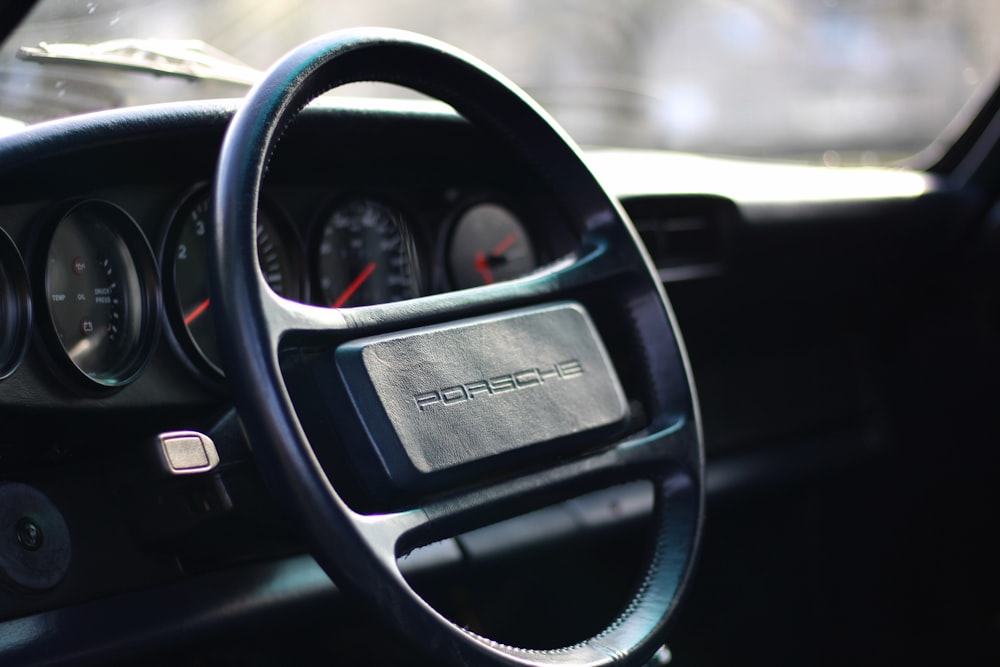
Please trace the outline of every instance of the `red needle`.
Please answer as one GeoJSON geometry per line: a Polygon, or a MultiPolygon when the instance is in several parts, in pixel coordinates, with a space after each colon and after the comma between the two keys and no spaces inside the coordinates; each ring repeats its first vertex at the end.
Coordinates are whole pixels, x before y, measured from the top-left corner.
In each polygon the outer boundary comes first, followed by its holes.
{"type": "Polygon", "coordinates": [[[210,304],[210,299],[206,299],[193,310],[184,317],[184,323],[189,326],[190,324],[206,311],[210,304]]]}
{"type": "Polygon", "coordinates": [[[475,257],[475,268],[483,277],[484,284],[492,284],[494,281],[491,270],[490,270],[486,256],[482,251],[477,251],[475,257]]]}
{"type": "Polygon", "coordinates": [[[517,239],[515,234],[511,233],[503,239],[495,246],[491,252],[491,257],[500,257],[515,243],[517,239]]]}
{"type": "Polygon", "coordinates": [[[338,308],[344,305],[353,295],[376,269],[376,262],[371,262],[361,272],[347,287],[333,303],[331,307],[338,308]]]}

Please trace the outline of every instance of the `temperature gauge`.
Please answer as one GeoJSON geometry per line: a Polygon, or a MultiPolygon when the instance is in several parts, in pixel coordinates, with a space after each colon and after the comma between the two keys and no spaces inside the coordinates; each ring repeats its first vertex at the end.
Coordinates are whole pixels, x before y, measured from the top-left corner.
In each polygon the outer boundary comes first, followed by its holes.
{"type": "Polygon", "coordinates": [[[41,284],[50,325],[42,330],[61,347],[70,366],[98,385],[109,387],[122,385],[134,379],[145,364],[152,346],[158,295],[158,281],[152,256],[147,243],[130,217],[121,209],[107,202],[87,201],[72,207],[55,225],[45,251],[43,277],[41,284]]]}

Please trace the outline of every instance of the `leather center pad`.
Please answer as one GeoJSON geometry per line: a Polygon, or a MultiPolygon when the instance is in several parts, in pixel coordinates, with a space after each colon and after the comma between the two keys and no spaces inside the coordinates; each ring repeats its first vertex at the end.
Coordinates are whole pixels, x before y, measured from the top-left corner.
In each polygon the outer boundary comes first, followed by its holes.
{"type": "Polygon", "coordinates": [[[621,428],[628,416],[627,402],[614,369],[590,317],[580,304],[566,302],[355,340],[338,347],[335,361],[354,407],[385,474],[398,489],[426,488],[434,479],[450,479],[488,469],[511,460],[585,442],[596,442],[621,428]]]}

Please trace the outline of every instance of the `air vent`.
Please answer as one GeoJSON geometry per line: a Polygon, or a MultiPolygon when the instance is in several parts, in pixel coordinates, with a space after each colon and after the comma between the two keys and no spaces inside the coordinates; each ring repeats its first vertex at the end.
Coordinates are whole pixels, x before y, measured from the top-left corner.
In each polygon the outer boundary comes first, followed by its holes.
{"type": "Polygon", "coordinates": [[[674,196],[644,197],[629,199],[623,202],[664,281],[684,280],[719,274],[723,269],[729,232],[740,217],[735,203],[726,198],[707,195],[679,195],[674,196]]]}

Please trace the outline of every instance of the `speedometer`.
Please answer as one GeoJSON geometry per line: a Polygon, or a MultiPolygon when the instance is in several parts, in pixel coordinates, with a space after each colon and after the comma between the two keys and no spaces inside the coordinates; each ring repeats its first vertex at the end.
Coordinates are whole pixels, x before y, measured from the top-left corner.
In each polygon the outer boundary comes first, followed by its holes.
{"type": "Polygon", "coordinates": [[[325,217],[320,228],[316,256],[317,279],[323,304],[334,308],[367,305],[403,300],[417,295],[419,282],[412,239],[400,213],[390,205],[370,197],[358,196],[338,202],[325,217]]]}

